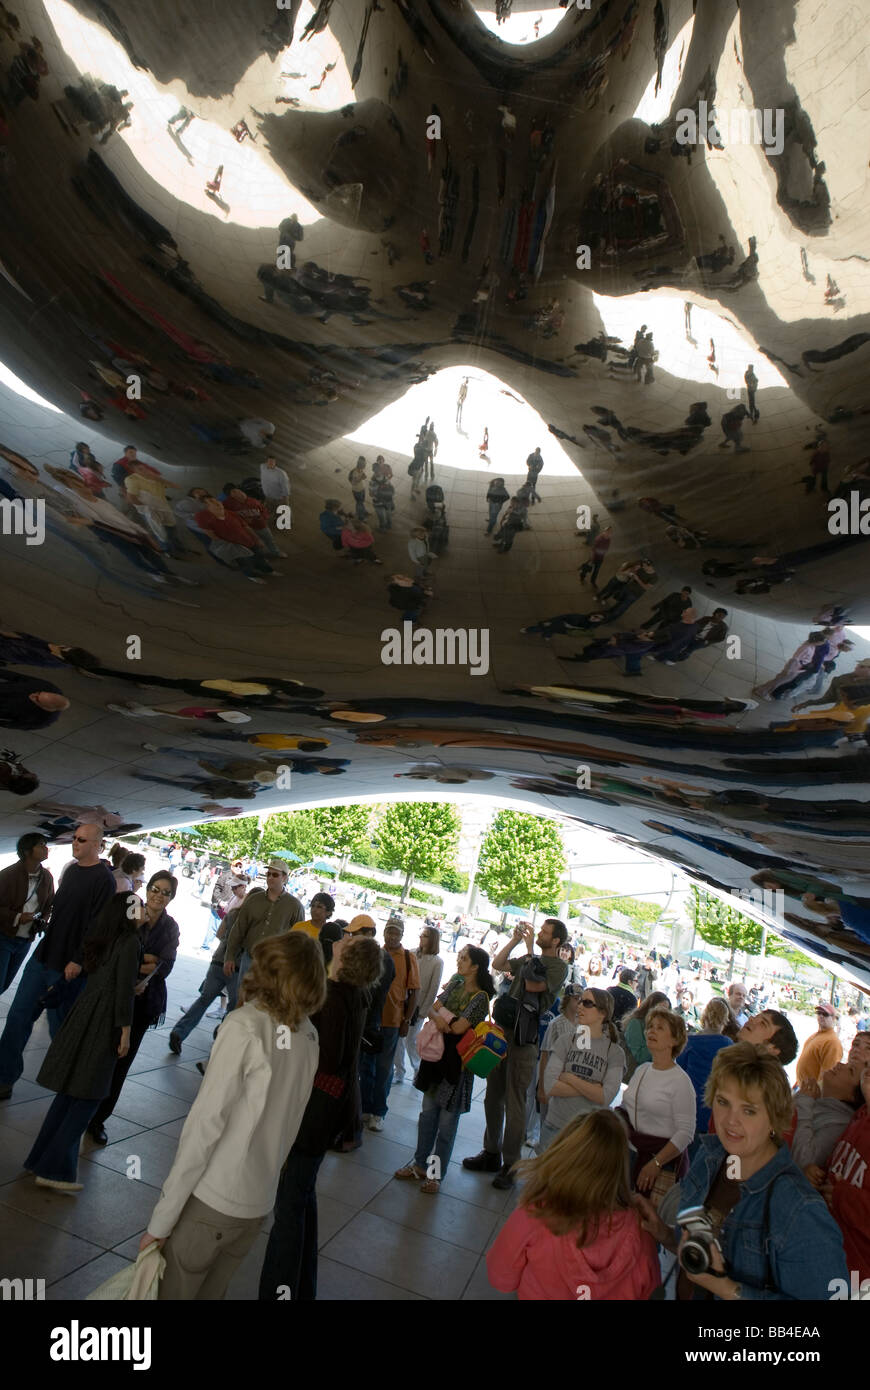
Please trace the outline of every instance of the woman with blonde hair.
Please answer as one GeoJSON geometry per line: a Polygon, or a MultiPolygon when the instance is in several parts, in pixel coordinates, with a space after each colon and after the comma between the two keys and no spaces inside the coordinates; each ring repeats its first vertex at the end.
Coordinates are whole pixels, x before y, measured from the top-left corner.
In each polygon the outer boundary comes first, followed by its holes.
{"type": "Polygon", "coordinates": [[[318,1035],[310,1019],[326,1000],[326,975],[320,945],[305,933],[291,932],[264,939],[253,948],[252,963],[240,988],[239,1006],[224,1018],[199,1092],[186,1120],[173,1165],[139,1246],[141,1250],[158,1240],[167,1263],[158,1294],[161,1300],[213,1300],[223,1298],[233,1275],[252,1245],[275,1199],[281,1168],[299,1130],[318,1067],[318,1035]]]}
{"type": "Polygon", "coordinates": [[[353,1120],[361,1038],[368,1005],[368,989],[378,981],[382,967],[381,949],[373,938],[360,935],[345,935],[333,944],[325,1005],[311,1018],[319,1036],[319,1062],[310,1096],[296,1137],[283,1169],[274,1208],[274,1217],[260,1278],[259,1299],[265,1302],[289,1298],[294,1302],[316,1300],[318,1240],[316,1182],[323,1157],[353,1120]]]}
{"type": "Polygon", "coordinates": [[[677,1066],[677,1057],[687,1045],[687,1031],[684,1019],[668,1008],[660,1006],[650,1010],[645,1017],[646,1043],[652,1059],[636,1069],[627,1087],[620,1110],[630,1127],[629,1137],[634,1153],[632,1180],[636,1189],[660,1198],[667,1186],[689,1169],[686,1152],[694,1137],[696,1106],[694,1089],[686,1073],[677,1066]]]}
{"type": "Polygon", "coordinates": [[[518,1207],[504,1225],[486,1259],[490,1285],[501,1292],[516,1291],[520,1301],[589,1300],[645,1300],[661,1284],[655,1244],[643,1230],[634,1206],[628,1179],[628,1144],[623,1126],[611,1110],[601,1109],[569,1122],[541,1157],[519,1164],[518,1176],[524,1180],[518,1207]]]}
{"type": "Polygon", "coordinates": [[[724,1029],[732,1017],[732,1011],[727,1001],[720,996],[713,996],[706,1005],[700,1019],[701,1031],[690,1034],[685,1048],[677,1060],[678,1065],[687,1075],[692,1083],[696,1096],[696,1134],[689,1151],[689,1160],[693,1158],[699,1143],[699,1136],[709,1130],[710,1112],[704,1101],[705,1088],[716,1056],[722,1048],[733,1045],[732,1039],[724,1035],[724,1029]]]}
{"type": "Polygon", "coordinates": [[[667,1249],[680,1255],[681,1272],[677,1287],[677,1299],[772,1300],[829,1300],[837,1279],[848,1290],[849,1280],[842,1236],[824,1202],[798,1168],[784,1139],[793,1119],[793,1100],[789,1080],[778,1058],[759,1045],[743,1042],[720,1050],[714,1060],[704,1099],[712,1111],[715,1134],[702,1135],[698,1152],[680,1188],[681,1215],[694,1208],[708,1221],[712,1243],[704,1240],[705,1255],[696,1242],[690,1247],[679,1225],[668,1228],[644,1197],[634,1198],[646,1229],[667,1249]]]}

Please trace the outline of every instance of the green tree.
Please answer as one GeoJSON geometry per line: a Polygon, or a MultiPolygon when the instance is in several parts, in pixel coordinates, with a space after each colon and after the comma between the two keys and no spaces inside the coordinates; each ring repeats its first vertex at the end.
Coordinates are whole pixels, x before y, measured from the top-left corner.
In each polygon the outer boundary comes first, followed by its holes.
{"type": "Polygon", "coordinates": [[[735,956],[738,950],[754,956],[760,954],[763,934],[762,924],[743,914],[719,898],[693,885],[689,908],[697,932],[707,942],[730,950],[729,975],[733,973],[735,956]]]}
{"type": "Polygon", "coordinates": [[[453,865],[458,843],[461,822],[457,810],[450,803],[430,802],[398,802],[388,805],[378,825],[377,834],[380,865],[387,870],[399,870],[406,874],[400,900],[404,902],[416,877],[432,881],[453,865]]]}
{"type": "Polygon", "coordinates": [[[553,821],[526,813],[504,810],[496,815],[482,843],[479,860],[477,883],[490,901],[499,906],[513,904],[521,908],[549,907],[560,900],[561,880],[566,870],[563,846],[558,828],[553,821]]]}
{"type": "Polygon", "coordinates": [[[349,805],[317,808],[313,813],[322,837],[323,851],[339,858],[338,882],[346,871],[349,860],[358,861],[357,856],[369,847],[369,827],[371,819],[371,808],[366,805],[349,805]]]}
{"type": "Polygon", "coordinates": [[[309,862],[324,852],[323,830],[313,810],[301,810],[296,812],[283,812],[270,815],[266,821],[259,852],[262,856],[277,855],[284,851],[295,853],[303,862],[309,862]]]}
{"type": "Polygon", "coordinates": [[[259,834],[258,820],[254,815],[236,819],[208,822],[189,832],[166,831],[166,838],[177,839],[185,848],[206,849],[229,860],[253,855],[259,834]]]}

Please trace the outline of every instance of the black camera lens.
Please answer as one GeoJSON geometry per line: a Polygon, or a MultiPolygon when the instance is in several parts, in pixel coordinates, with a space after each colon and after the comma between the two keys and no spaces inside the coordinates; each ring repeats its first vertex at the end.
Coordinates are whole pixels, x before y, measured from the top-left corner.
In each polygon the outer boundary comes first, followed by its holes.
{"type": "Polygon", "coordinates": [[[680,1253],[680,1262],[685,1271],[690,1274],[697,1275],[707,1272],[710,1267],[710,1254],[709,1247],[696,1241],[690,1241],[685,1244],[680,1253]]]}

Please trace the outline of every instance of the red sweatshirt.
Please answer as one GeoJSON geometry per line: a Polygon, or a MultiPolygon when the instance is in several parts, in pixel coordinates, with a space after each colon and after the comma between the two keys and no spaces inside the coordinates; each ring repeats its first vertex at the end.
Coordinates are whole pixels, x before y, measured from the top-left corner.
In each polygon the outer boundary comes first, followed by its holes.
{"type": "Polygon", "coordinates": [[[265,504],[254,497],[246,496],[244,501],[237,501],[231,497],[224,501],[224,506],[227,511],[232,511],[241,517],[243,521],[255,531],[263,529],[268,525],[269,515],[265,504]]]}
{"type": "Polygon", "coordinates": [[[205,509],[194,516],[195,524],[218,539],[247,547],[255,551],[261,548],[261,543],[250,528],[238,514],[225,509],[225,514],[222,519],[209,510],[205,509]]]}
{"type": "Polygon", "coordinates": [[[635,1211],[614,1212],[611,1225],[603,1218],[597,1240],[578,1250],[574,1235],[556,1236],[540,1220],[521,1208],[513,1212],[487,1255],[487,1271],[491,1287],[503,1292],[517,1291],[519,1301],[561,1301],[646,1300],[662,1281],[654,1239],[642,1230],[635,1211]]]}
{"type": "Polygon", "coordinates": [[[828,1164],[827,1176],[833,1185],[832,1212],[842,1232],[848,1268],[858,1271],[860,1280],[870,1279],[870,1177],[867,1172],[870,1161],[870,1111],[866,1105],[861,1108],[836,1145],[828,1164]]]}

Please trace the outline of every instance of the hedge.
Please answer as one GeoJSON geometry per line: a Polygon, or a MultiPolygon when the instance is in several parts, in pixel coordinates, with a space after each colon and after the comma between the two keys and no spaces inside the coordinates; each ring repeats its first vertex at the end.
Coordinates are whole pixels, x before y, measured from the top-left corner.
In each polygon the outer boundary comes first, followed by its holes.
{"type": "MultiPolygon", "coordinates": [[[[396,897],[400,897],[400,886],[391,882],[353,873],[344,873],[341,878],[342,883],[351,883],[357,886],[370,889],[396,897]]],[[[443,898],[418,889],[412,888],[409,894],[410,898],[420,902],[432,903],[443,907],[443,898]]]]}

